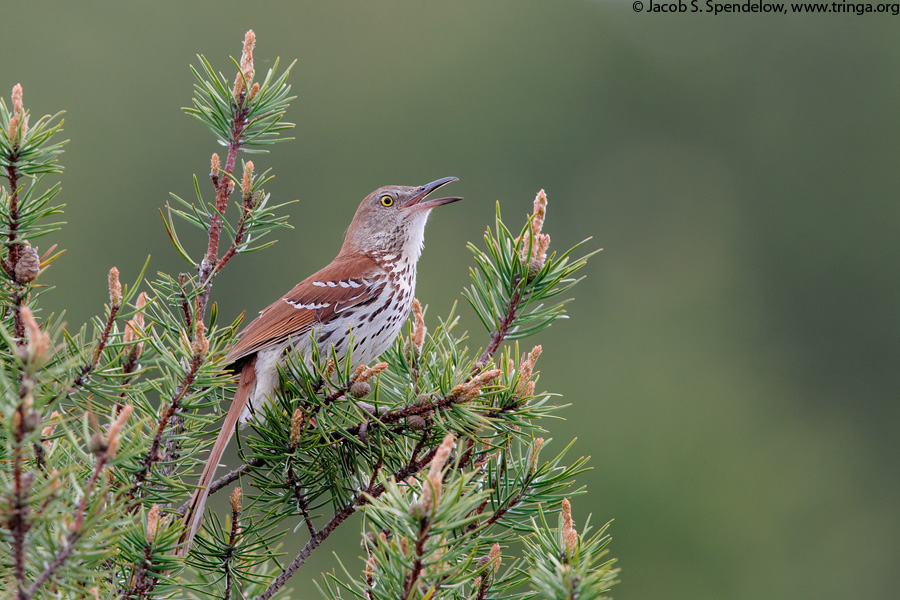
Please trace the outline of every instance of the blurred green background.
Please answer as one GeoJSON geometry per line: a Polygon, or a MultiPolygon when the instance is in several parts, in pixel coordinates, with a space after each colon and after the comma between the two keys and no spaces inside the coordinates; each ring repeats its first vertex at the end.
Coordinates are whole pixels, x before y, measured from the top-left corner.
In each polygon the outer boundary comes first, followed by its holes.
{"type": "MultiPolygon", "coordinates": [[[[450,174],[462,179],[451,190],[467,199],[432,216],[416,294],[437,314],[447,313],[467,281],[467,240],[478,241],[499,199],[509,222],[520,224],[540,187],[551,198],[547,230],[558,250],[591,235],[604,252],[593,260],[564,321],[542,334],[541,387],[563,393],[572,406],[552,431],[556,450],[577,435],[576,452],[593,455],[593,471],[581,479],[591,493],[575,502],[577,521],[614,519],[612,549],[623,570],[616,599],[896,598],[900,577],[900,494],[897,391],[900,386],[900,202],[900,20],[886,15],[635,15],[629,2],[547,1],[209,3],[21,3],[1,0],[0,87],[4,96],[20,81],[33,116],[66,109],[65,200],[69,226],[51,239],[69,251],[43,278],[58,288],[44,303],[78,325],[103,308],[107,269],[115,264],[130,281],[150,252],[153,271],[182,269],[156,214],[170,191],[189,196],[193,172],[204,178],[215,144],[202,126],[179,112],[192,98],[189,65],[200,52],[230,75],[245,29],[256,30],[258,74],[277,56],[300,59],[293,72],[295,139],[254,161],[278,175],[268,188],[276,200],[300,199],[290,210],[296,230],[280,232],[276,248],[235,260],[216,283],[213,294],[225,316],[254,313],[332,257],[360,198],[382,184],[419,184],[450,174]]],[[[334,564],[331,550],[357,557],[358,522],[349,524],[294,581],[299,599],[319,596],[306,582],[334,564]]],[[[480,324],[464,310],[473,345],[484,344],[480,324]]]]}

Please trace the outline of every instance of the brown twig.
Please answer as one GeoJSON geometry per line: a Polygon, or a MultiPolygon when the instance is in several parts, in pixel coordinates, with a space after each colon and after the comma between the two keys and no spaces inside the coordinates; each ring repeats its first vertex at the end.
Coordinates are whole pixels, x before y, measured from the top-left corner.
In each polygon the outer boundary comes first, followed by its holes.
{"type": "Polygon", "coordinates": [[[27,600],[25,584],[26,584],[25,558],[26,550],[26,535],[30,527],[28,520],[27,487],[25,483],[23,471],[24,459],[23,443],[26,435],[25,422],[24,403],[19,400],[14,419],[15,424],[14,435],[15,442],[14,451],[14,491],[13,508],[9,520],[9,526],[13,539],[14,573],[18,590],[18,600],[27,600]]]}
{"type": "Polygon", "coordinates": [[[482,576],[482,580],[480,584],[476,598],[476,600],[484,600],[492,578],[489,574],[485,573],[486,574],[482,576]]]}
{"type": "Polygon", "coordinates": [[[411,572],[407,577],[404,583],[404,595],[407,600],[411,600],[414,589],[423,567],[422,558],[425,554],[424,549],[424,544],[428,537],[429,519],[421,519],[414,552],[416,557],[411,572]]]}
{"type": "Polygon", "coordinates": [[[222,568],[225,573],[225,588],[223,596],[223,600],[230,600],[231,596],[231,590],[233,583],[233,576],[230,564],[241,533],[240,521],[241,507],[241,488],[236,488],[231,497],[231,523],[228,541],[227,545],[224,550],[222,568]]]}
{"type": "Polygon", "coordinates": [[[69,558],[76,544],[83,533],[82,529],[86,515],[88,502],[91,494],[99,479],[102,472],[110,458],[109,451],[98,452],[97,462],[85,489],[83,496],[75,512],[74,520],[64,543],[54,558],[27,589],[20,593],[20,599],[29,600],[39,588],[51,578],[56,572],[69,558]]]}
{"type": "Polygon", "coordinates": [[[177,392],[169,401],[162,412],[158,421],[156,431],[149,449],[141,461],[141,468],[135,476],[133,488],[127,493],[132,500],[140,491],[141,486],[145,483],[153,465],[160,461],[159,451],[166,428],[180,406],[181,402],[187,394],[203,361],[202,355],[196,354],[190,364],[190,368],[177,392]]]}
{"type": "MultiPolygon", "coordinates": [[[[322,527],[307,543],[297,556],[255,600],[267,600],[283,587],[287,581],[306,561],[315,549],[342,523],[360,508],[369,502],[369,498],[376,498],[385,492],[384,484],[379,484],[367,490],[359,490],[351,502],[344,506],[335,513],[331,520],[322,527]]],[[[403,468],[393,473],[391,478],[396,481],[400,481],[418,472],[430,463],[435,453],[436,449],[428,453],[420,459],[411,461],[403,468]]]]}
{"type": "Polygon", "coordinates": [[[287,483],[291,489],[298,508],[309,531],[311,536],[315,536],[317,532],[315,528],[310,515],[307,501],[301,484],[297,479],[293,470],[293,466],[289,461],[287,476],[287,483]]]}
{"type": "MultiPolygon", "coordinates": [[[[266,464],[264,460],[260,458],[251,458],[248,462],[213,481],[210,485],[208,495],[212,495],[236,480],[242,475],[248,473],[253,468],[262,466],[266,464]]],[[[177,513],[184,515],[191,501],[187,501],[178,509],[177,513]]]]}
{"type": "Polygon", "coordinates": [[[237,248],[241,243],[249,228],[247,219],[251,212],[253,207],[253,197],[245,194],[242,206],[242,213],[238,223],[236,234],[231,244],[226,252],[218,261],[213,272],[213,276],[219,272],[237,252],[237,248]]]}
{"type": "Polygon", "coordinates": [[[82,366],[79,373],[74,380],[73,385],[79,387],[83,386],[89,374],[97,367],[102,351],[106,346],[116,317],[120,308],[119,304],[111,304],[107,321],[99,339],[96,347],[89,362],[82,366]]]}
{"type": "Polygon", "coordinates": [[[506,307],[507,311],[505,316],[499,321],[497,329],[492,332],[490,341],[487,347],[486,346],[476,363],[476,371],[480,366],[482,367],[488,363],[499,348],[501,344],[505,339],[517,315],[518,305],[522,298],[523,286],[519,275],[514,275],[513,283],[514,287],[514,291],[506,307]]]}
{"type": "Polygon", "coordinates": [[[247,117],[250,107],[245,105],[246,91],[242,91],[238,99],[232,104],[233,116],[230,140],[223,171],[228,175],[221,177],[217,176],[215,180],[216,194],[215,210],[211,218],[208,232],[208,246],[206,254],[198,268],[198,283],[200,290],[197,298],[198,306],[198,319],[202,319],[205,313],[212,284],[212,279],[221,267],[217,268],[219,261],[218,255],[220,235],[223,224],[221,215],[225,213],[229,198],[235,186],[230,176],[234,173],[237,154],[243,143],[242,135],[247,124],[247,117]]]}
{"type": "Polygon", "coordinates": [[[21,309],[27,298],[27,292],[25,286],[19,282],[16,273],[16,267],[18,263],[20,246],[18,242],[19,218],[19,188],[18,184],[19,172],[16,164],[19,158],[18,144],[14,144],[12,151],[5,158],[7,163],[6,174],[9,184],[10,191],[8,195],[8,220],[6,224],[7,232],[8,260],[3,266],[4,270],[10,277],[14,286],[14,335],[19,346],[24,346],[25,327],[21,314],[21,309]]]}
{"type": "Polygon", "coordinates": [[[143,559],[137,567],[132,579],[131,587],[123,591],[122,600],[141,599],[147,598],[149,593],[156,586],[156,578],[148,576],[148,566],[152,565],[152,546],[145,543],[144,548],[143,559]]]}
{"type": "Polygon", "coordinates": [[[185,293],[184,287],[187,277],[186,273],[179,273],[179,293],[181,301],[181,307],[185,322],[186,329],[191,332],[193,328],[192,318],[187,297],[185,293]]]}

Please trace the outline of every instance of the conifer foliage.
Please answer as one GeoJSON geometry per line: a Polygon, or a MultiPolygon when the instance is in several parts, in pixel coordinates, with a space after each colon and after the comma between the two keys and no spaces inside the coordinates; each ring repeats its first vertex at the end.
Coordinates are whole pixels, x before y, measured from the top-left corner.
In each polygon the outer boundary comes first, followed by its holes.
{"type": "Polygon", "coordinates": [[[183,513],[235,381],[223,361],[241,323],[221,319],[213,298],[213,282],[234,257],[272,245],[271,233],[288,225],[283,205],[273,205],[264,187],[272,175],[238,156],[267,152],[292,126],[284,117],[292,100],[288,68],[280,71],[278,61],[260,78],[254,66],[255,35],[250,31],[229,78],[200,55],[193,104],[184,111],[207,127],[225,150],[211,157],[208,182],[193,177],[191,196],[175,195],[159,209],[165,233],[188,267],[180,274],[121,273],[109,264],[109,302],[92,322],[77,329],[40,309],[42,295],[53,292],[41,280],[62,253],[51,243],[62,208],[58,205],[62,119],[58,115],[32,120],[18,84],[8,102],[0,98],[0,236],[0,597],[14,599],[285,598],[314,596],[315,590],[291,592],[290,579],[333,532],[361,512],[361,552],[340,557],[338,568],[316,584],[322,597],[396,600],[549,598],[585,600],[602,597],[616,581],[617,571],[606,554],[607,528],[577,530],[568,498],[582,492],[575,479],[587,468],[586,459],[569,457],[571,444],[553,454],[543,436],[561,409],[554,394],[540,390],[537,365],[544,348],[522,343],[563,316],[564,296],[591,254],[554,251],[545,232],[548,198],[541,190],[523,227],[511,231],[499,211],[481,246],[472,244],[471,284],[463,293],[485,330],[470,339],[460,331],[458,315],[432,316],[416,301],[407,328],[378,363],[352,368],[352,357],[340,362],[331,348],[319,347],[308,362],[289,354],[275,399],[237,436],[241,464],[212,483],[211,493],[230,493],[229,509],[220,515],[210,509],[187,557],[179,552],[183,513]],[[289,532],[307,540],[298,554],[284,557],[282,539],[289,532]]]}

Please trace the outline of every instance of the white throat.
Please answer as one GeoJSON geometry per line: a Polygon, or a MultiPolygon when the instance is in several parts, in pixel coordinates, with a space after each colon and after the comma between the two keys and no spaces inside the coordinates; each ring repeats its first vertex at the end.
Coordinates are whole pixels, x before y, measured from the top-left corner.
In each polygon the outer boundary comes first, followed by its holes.
{"type": "Polygon", "coordinates": [[[412,264],[416,264],[420,257],[424,246],[424,230],[431,210],[424,210],[411,215],[407,219],[407,234],[405,242],[401,250],[401,260],[412,264]]]}

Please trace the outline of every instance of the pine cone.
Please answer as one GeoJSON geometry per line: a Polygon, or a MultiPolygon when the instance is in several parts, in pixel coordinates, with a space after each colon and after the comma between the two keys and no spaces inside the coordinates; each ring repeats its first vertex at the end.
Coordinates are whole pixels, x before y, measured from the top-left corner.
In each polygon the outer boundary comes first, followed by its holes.
{"type": "Polygon", "coordinates": [[[15,269],[16,280],[20,283],[25,284],[30,283],[37,279],[40,269],[40,260],[36,248],[29,246],[21,246],[19,250],[19,257],[15,269]]]}
{"type": "Polygon", "coordinates": [[[351,396],[355,398],[363,398],[371,392],[371,386],[367,383],[363,381],[355,381],[351,386],[349,391],[351,396]]]}

